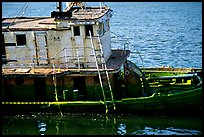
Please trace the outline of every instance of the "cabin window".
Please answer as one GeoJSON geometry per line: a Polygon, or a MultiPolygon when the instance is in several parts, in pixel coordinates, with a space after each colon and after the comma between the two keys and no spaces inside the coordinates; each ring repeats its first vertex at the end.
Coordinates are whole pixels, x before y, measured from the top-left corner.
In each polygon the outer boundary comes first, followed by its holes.
{"type": "Polygon", "coordinates": [[[17,46],[21,46],[26,45],[26,35],[24,34],[19,34],[17,35],[16,36],[17,46]]]}
{"type": "Polygon", "coordinates": [[[107,29],[106,22],[104,22],[104,28],[103,29],[104,33],[105,33],[107,29]]]}
{"type": "Polygon", "coordinates": [[[89,33],[90,30],[91,32],[92,37],[93,35],[93,25],[86,25],[85,28],[86,36],[90,36],[89,33]]]}
{"type": "Polygon", "coordinates": [[[2,51],[1,49],[2,55],[5,55],[6,54],[5,49],[5,43],[4,38],[4,34],[2,34],[2,51]]]}
{"type": "Polygon", "coordinates": [[[99,35],[103,35],[103,34],[104,30],[103,32],[104,28],[104,24],[102,23],[100,23],[99,26],[99,35]]]}
{"type": "Polygon", "coordinates": [[[80,36],[80,30],[79,26],[75,26],[73,27],[74,31],[74,36],[80,36]]]}
{"type": "Polygon", "coordinates": [[[2,57],[2,64],[6,64],[7,60],[6,62],[6,51],[5,47],[4,34],[2,34],[2,49],[1,47],[2,51],[1,49],[2,57]]]}
{"type": "Polygon", "coordinates": [[[110,29],[109,20],[107,20],[106,23],[106,31],[108,31],[110,29]]]}

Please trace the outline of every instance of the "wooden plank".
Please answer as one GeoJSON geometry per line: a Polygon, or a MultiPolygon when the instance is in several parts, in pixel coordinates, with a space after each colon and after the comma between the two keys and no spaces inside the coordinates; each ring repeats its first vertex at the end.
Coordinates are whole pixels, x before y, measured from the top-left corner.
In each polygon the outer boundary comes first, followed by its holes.
{"type": "Polygon", "coordinates": [[[17,69],[16,68],[15,73],[27,73],[32,69],[30,68],[25,68],[27,69],[23,68],[25,69],[19,68],[21,69],[17,69]]]}
{"type": "Polygon", "coordinates": [[[2,72],[3,74],[8,73],[12,73],[17,69],[2,69],[2,72]]]}

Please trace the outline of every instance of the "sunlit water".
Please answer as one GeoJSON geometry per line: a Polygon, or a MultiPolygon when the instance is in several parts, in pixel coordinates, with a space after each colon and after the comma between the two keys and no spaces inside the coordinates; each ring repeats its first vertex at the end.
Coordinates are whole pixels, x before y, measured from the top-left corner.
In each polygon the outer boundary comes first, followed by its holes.
{"type": "Polygon", "coordinates": [[[202,121],[198,118],[185,117],[181,117],[151,116],[153,117],[145,116],[140,116],[129,114],[124,114],[110,115],[91,113],[90,114],[86,113],[64,113],[62,117],[60,114],[43,113],[37,113],[39,114],[19,115],[8,115],[3,117],[2,130],[2,135],[202,135],[202,121]]]}
{"type": "MultiPolygon", "coordinates": [[[[105,2],[113,11],[113,15],[110,24],[111,28],[112,46],[114,48],[124,48],[132,50],[129,59],[139,66],[150,67],[166,66],[177,67],[202,67],[202,2],[132,2],[105,2]]],[[[200,118],[171,117],[159,116],[156,117],[152,116],[150,117],[130,115],[110,115],[107,117],[103,114],[69,114],[64,113],[62,117],[58,114],[45,114],[38,114],[16,115],[7,115],[2,117],[2,134],[5,135],[85,135],[202,135],[202,119],[200,118]]],[[[19,3],[14,2],[10,3],[2,2],[2,17],[31,16],[50,16],[50,12],[56,9],[56,3],[49,2],[45,3],[33,2],[26,5],[25,2],[19,3]]],[[[100,5],[94,2],[90,3],[89,1],[88,5],[100,5]]]]}
{"type": "MultiPolygon", "coordinates": [[[[113,15],[110,22],[112,42],[112,47],[117,49],[118,48],[124,48],[125,44],[126,49],[130,49],[132,52],[129,59],[135,63],[139,66],[150,67],[168,66],[175,67],[202,67],[202,2],[105,2],[104,4],[110,7],[113,11],[113,15]]],[[[51,11],[56,10],[56,2],[28,2],[18,3],[16,2],[8,3],[3,2],[2,7],[2,17],[9,17],[36,16],[50,16],[51,11]]],[[[95,5],[99,6],[99,2],[87,2],[87,6],[95,5]]]]}

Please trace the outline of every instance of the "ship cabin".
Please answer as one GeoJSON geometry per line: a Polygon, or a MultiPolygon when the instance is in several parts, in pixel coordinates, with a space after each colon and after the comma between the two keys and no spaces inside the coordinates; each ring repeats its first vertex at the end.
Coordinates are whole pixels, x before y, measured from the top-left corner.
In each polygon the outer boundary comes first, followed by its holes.
{"type": "MultiPolygon", "coordinates": [[[[123,77],[122,72],[124,68],[123,66],[131,52],[128,50],[111,49],[110,23],[110,19],[112,15],[112,10],[108,7],[103,5],[90,7],[82,2],[69,2],[66,8],[62,10],[62,4],[59,4],[56,11],[53,11],[49,17],[26,17],[4,18],[2,20],[2,90],[2,101],[56,101],[56,93],[58,101],[81,100],[103,100],[103,96],[101,90],[101,86],[103,86],[104,90],[108,90],[108,82],[111,82],[112,91],[115,99],[125,96],[123,94],[121,77],[123,77]],[[106,70],[109,75],[105,75],[106,70]],[[99,82],[101,78],[103,82],[99,82]],[[74,96],[76,92],[78,96],[74,96]]],[[[130,92],[125,95],[127,96],[136,97],[137,93],[130,92]]]]}

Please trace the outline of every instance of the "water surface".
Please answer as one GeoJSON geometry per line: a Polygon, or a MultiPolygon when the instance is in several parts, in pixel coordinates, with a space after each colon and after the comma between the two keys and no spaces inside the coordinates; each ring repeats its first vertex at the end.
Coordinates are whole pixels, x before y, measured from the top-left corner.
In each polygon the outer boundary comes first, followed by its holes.
{"type": "Polygon", "coordinates": [[[2,131],[2,135],[202,135],[202,122],[200,118],[190,117],[185,117],[155,116],[149,117],[151,116],[139,116],[131,114],[119,114],[115,115],[111,114],[107,115],[103,114],[89,113],[63,113],[63,116],[58,114],[44,113],[40,113],[36,114],[32,114],[22,115],[23,114],[15,115],[9,115],[3,116],[2,131]]]}

